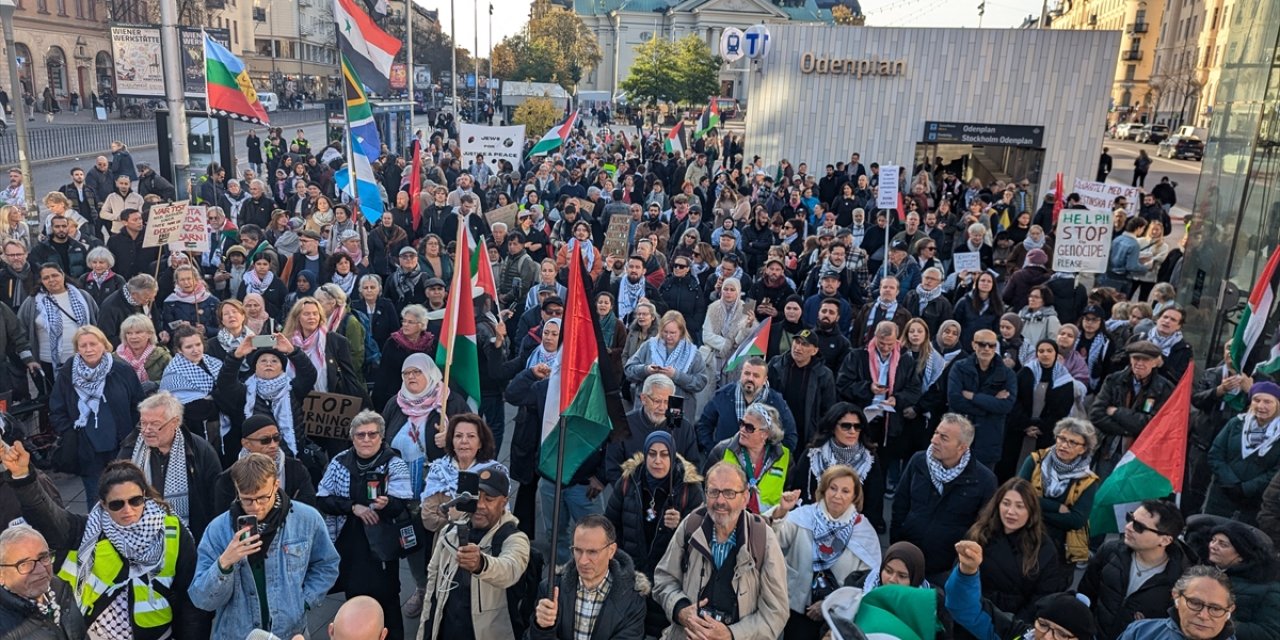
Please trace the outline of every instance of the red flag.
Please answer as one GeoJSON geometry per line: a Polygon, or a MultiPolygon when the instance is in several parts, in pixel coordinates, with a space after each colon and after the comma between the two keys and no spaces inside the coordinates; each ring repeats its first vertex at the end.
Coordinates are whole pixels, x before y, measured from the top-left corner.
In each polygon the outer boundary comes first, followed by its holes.
{"type": "Polygon", "coordinates": [[[497,299],[496,282],[492,270],[487,249],[487,239],[481,235],[478,245],[473,254],[473,286],[482,288],[496,304],[497,299]]]}
{"type": "Polygon", "coordinates": [[[421,188],[421,157],[420,140],[415,138],[411,146],[412,162],[409,189],[412,224],[411,234],[420,228],[421,210],[419,195],[421,188]]]}
{"type": "Polygon", "coordinates": [[[1056,174],[1056,185],[1055,200],[1052,211],[1052,221],[1056,227],[1060,213],[1063,208],[1065,199],[1064,197],[1063,174],[1060,172],[1056,174]]]}
{"type": "Polygon", "coordinates": [[[899,222],[905,222],[905,214],[903,197],[900,191],[897,195],[897,202],[896,209],[899,222]]]}

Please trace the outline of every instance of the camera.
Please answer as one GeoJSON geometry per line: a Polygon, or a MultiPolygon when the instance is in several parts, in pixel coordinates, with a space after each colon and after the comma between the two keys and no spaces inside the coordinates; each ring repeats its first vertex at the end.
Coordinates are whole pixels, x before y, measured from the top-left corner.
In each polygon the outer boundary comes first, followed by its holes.
{"type": "Polygon", "coordinates": [[[706,617],[726,625],[726,626],[734,622],[733,618],[730,614],[713,608],[705,607],[701,607],[698,611],[699,617],[706,617]]]}
{"type": "Polygon", "coordinates": [[[441,511],[447,515],[451,507],[463,514],[454,524],[457,529],[458,543],[461,546],[469,543],[472,518],[478,504],[480,476],[476,473],[467,471],[459,471],[457,487],[454,498],[441,506],[441,511]]]}
{"type": "Polygon", "coordinates": [[[684,397],[673,395],[668,398],[668,404],[665,416],[668,423],[669,428],[676,428],[682,424],[684,413],[684,397]]]}

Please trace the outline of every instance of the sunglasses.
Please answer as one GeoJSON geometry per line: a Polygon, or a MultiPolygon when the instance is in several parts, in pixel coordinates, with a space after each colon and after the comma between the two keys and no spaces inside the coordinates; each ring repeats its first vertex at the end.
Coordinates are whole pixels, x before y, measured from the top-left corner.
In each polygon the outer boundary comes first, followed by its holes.
{"type": "Polygon", "coordinates": [[[1171,535],[1136,520],[1133,512],[1128,512],[1125,517],[1126,523],[1131,525],[1136,533],[1141,534],[1152,532],[1158,535],[1171,535]]]}
{"type": "Polygon", "coordinates": [[[994,342],[978,341],[974,341],[973,344],[975,348],[993,349],[997,348],[998,344],[994,342]]]}
{"type": "Polygon", "coordinates": [[[863,426],[861,423],[855,422],[839,422],[837,426],[842,430],[847,431],[862,430],[863,426]]]}
{"type": "Polygon", "coordinates": [[[120,499],[108,501],[106,504],[108,510],[112,512],[118,512],[124,508],[126,504],[131,507],[137,508],[142,506],[145,502],[146,498],[142,495],[138,495],[127,499],[120,499]]]}
{"type": "Polygon", "coordinates": [[[281,442],[282,438],[281,434],[276,434],[274,435],[255,438],[244,438],[251,442],[255,442],[262,446],[266,446],[273,443],[277,443],[281,442]]]}
{"type": "Polygon", "coordinates": [[[681,269],[690,267],[688,263],[674,263],[674,268],[681,269]]]}
{"type": "Polygon", "coordinates": [[[747,434],[753,434],[759,429],[754,425],[744,420],[740,420],[738,426],[741,431],[747,434]]]}

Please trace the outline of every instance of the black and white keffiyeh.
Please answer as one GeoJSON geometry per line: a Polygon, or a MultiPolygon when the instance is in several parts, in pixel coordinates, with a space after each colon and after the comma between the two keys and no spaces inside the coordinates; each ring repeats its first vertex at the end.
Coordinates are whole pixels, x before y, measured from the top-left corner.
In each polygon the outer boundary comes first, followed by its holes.
{"type": "Polygon", "coordinates": [[[810,459],[810,470],[815,480],[821,478],[822,473],[834,465],[845,465],[854,469],[860,479],[866,479],[874,463],[874,457],[870,454],[869,450],[860,443],[847,447],[838,445],[833,438],[820,447],[810,448],[807,453],[810,459]]]}
{"type": "Polygon", "coordinates": [[[1146,336],[1147,340],[1151,342],[1161,349],[1164,356],[1169,356],[1171,352],[1171,348],[1183,339],[1183,335],[1181,331],[1176,331],[1171,335],[1166,337],[1160,335],[1157,328],[1153,327],[1146,336]]]}
{"type": "MultiPolygon", "coordinates": [[[[363,472],[380,472],[386,479],[386,495],[407,500],[413,499],[413,490],[408,465],[398,456],[388,454],[389,450],[385,449],[372,459],[367,469],[359,462],[353,449],[349,449],[337,455],[331,460],[317,488],[317,497],[333,496],[351,499],[351,472],[347,465],[360,465],[363,472]]],[[[348,516],[340,516],[324,515],[331,541],[336,542],[348,516]]]]}
{"type": "MultiPolygon", "coordinates": [[[[140,519],[132,525],[120,526],[113,521],[101,504],[95,505],[89,515],[77,554],[77,584],[88,584],[92,579],[96,545],[104,536],[131,568],[129,579],[118,585],[107,585],[109,590],[128,588],[132,585],[150,586],[151,575],[159,571],[162,560],[165,541],[164,523],[165,511],[158,503],[148,500],[140,519]]],[[[117,596],[108,608],[100,613],[90,627],[88,638],[132,638],[133,632],[129,604],[130,598],[117,596]]]]}
{"type": "Polygon", "coordinates": [[[275,276],[273,272],[268,270],[265,277],[260,277],[254,269],[245,270],[242,280],[246,288],[246,294],[254,293],[259,294],[265,294],[274,280],[275,276]]]}
{"type": "Polygon", "coordinates": [[[945,485],[955,480],[965,469],[971,460],[971,450],[966,450],[958,464],[950,469],[944,467],[934,454],[934,447],[931,443],[926,452],[926,460],[931,481],[939,493],[943,493],[945,485]]]}
{"type": "Polygon", "coordinates": [[[36,295],[36,306],[44,318],[48,328],[50,360],[55,368],[61,365],[65,359],[60,349],[64,327],[64,319],[72,322],[75,328],[88,325],[90,320],[87,304],[81,292],[76,287],[68,286],[66,291],[69,309],[63,309],[55,299],[54,295],[42,292],[36,295]]]}
{"type": "Polygon", "coordinates": [[[201,363],[195,363],[180,355],[171,359],[164,371],[160,384],[160,389],[170,391],[183,403],[209,396],[213,389],[223,364],[222,362],[207,355],[203,356],[201,363]]]}
{"type": "Polygon", "coordinates": [[[673,349],[669,350],[660,335],[647,339],[648,345],[649,364],[661,367],[670,367],[679,372],[687,372],[691,369],[694,359],[698,354],[698,348],[688,339],[681,339],[673,349]]]}
{"type": "Polygon", "coordinates": [[[767,379],[762,385],[755,398],[751,403],[747,403],[743,395],[740,383],[734,386],[734,404],[738,422],[742,421],[749,406],[763,401],[768,395],[769,387],[767,379]]]}
{"type": "MultiPolygon", "coordinates": [[[[180,426],[175,429],[174,440],[169,452],[169,462],[161,491],[163,496],[184,525],[189,525],[190,511],[188,476],[185,438],[183,430],[180,426]]],[[[145,478],[152,478],[150,465],[151,461],[150,449],[141,436],[137,438],[131,459],[143,472],[145,478]]]]}
{"type": "Polygon", "coordinates": [[[111,353],[105,353],[96,367],[90,367],[78,354],[73,356],[72,367],[72,385],[76,391],[78,399],[77,404],[78,416],[73,426],[77,429],[85,428],[91,415],[97,413],[104,398],[105,382],[113,366],[114,359],[111,353]]]}
{"type": "Polygon", "coordinates": [[[257,400],[261,398],[269,404],[284,441],[291,452],[298,452],[294,431],[294,420],[291,394],[294,375],[286,371],[274,379],[264,380],[255,375],[246,380],[246,402],[244,410],[244,417],[253,416],[257,400]]]}
{"type": "Polygon", "coordinates": [[[1092,455],[1083,455],[1078,457],[1070,463],[1065,463],[1060,460],[1054,450],[1050,449],[1041,462],[1041,470],[1045,496],[1051,498],[1060,498],[1064,496],[1072,481],[1087,476],[1090,472],[1092,455]]]}

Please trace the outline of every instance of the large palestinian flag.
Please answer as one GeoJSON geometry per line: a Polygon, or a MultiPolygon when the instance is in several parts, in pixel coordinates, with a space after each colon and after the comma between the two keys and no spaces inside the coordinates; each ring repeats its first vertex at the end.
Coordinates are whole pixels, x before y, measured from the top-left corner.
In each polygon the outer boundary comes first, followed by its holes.
{"type": "Polygon", "coordinates": [[[436,363],[444,372],[444,382],[447,388],[455,388],[464,394],[469,405],[473,411],[478,411],[481,396],[479,370],[479,356],[477,344],[471,271],[472,267],[471,255],[475,243],[470,237],[469,225],[460,223],[455,252],[454,270],[444,317],[442,332],[436,355],[436,363]]]}

